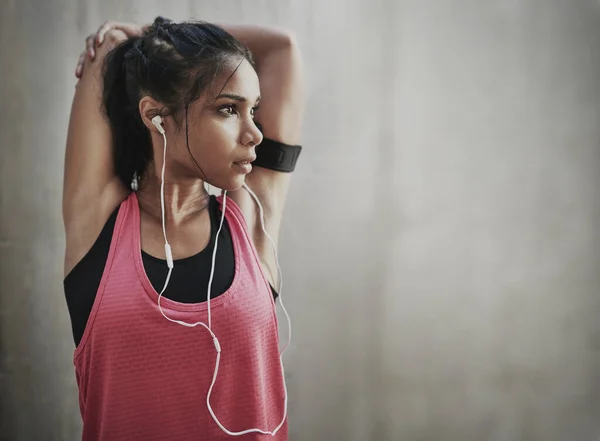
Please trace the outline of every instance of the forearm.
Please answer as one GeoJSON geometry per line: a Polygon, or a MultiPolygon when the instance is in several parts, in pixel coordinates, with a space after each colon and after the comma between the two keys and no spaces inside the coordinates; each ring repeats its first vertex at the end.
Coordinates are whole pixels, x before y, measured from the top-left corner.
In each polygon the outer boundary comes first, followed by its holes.
{"type": "Polygon", "coordinates": [[[275,52],[289,49],[293,43],[293,37],[290,31],[279,28],[268,26],[246,25],[216,23],[243,43],[251,51],[258,68],[275,52]]]}

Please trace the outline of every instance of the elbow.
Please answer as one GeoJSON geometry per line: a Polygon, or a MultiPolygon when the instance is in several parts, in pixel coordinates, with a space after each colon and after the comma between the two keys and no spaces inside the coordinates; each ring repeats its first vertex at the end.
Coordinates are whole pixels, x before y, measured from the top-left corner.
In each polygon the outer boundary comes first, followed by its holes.
{"type": "Polygon", "coordinates": [[[289,30],[285,30],[282,39],[282,48],[289,51],[293,53],[299,54],[300,50],[298,40],[296,35],[293,31],[289,30]]]}
{"type": "Polygon", "coordinates": [[[297,37],[295,33],[291,30],[287,29],[283,29],[285,30],[282,30],[281,42],[282,46],[287,48],[291,48],[296,45],[297,45],[297,37]]]}
{"type": "Polygon", "coordinates": [[[299,72],[302,68],[302,56],[298,42],[298,41],[295,35],[292,31],[283,31],[280,42],[277,47],[272,53],[271,61],[272,59],[278,60],[274,64],[280,65],[277,68],[284,73],[294,71],[299,72]]]}
{"type": "Polygon", "coordinates": [[[298,41],[295,32],[290,29],[284,28],[272,28],[274,36],[275,37],[272,41],[272,50],[280,51],[283,50],[293,50],[297,49],[298,45],[298,41]]]}

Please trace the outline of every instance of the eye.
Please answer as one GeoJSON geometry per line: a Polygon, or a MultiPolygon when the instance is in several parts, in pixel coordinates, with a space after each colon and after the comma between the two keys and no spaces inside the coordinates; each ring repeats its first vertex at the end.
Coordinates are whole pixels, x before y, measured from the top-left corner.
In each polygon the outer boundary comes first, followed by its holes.
{"type": "Polygon", "coordinates": [[[227,105],[220,108],[219,109],[220,112],[227,115],[233,115],[237,112],[236,109],[235,105],[227,105]]]}
{"type": "MultiPolygon", "coordinates": [[[[220,113],[221,113],[227,116],[231,116],[237,114],[238,112],[237,106],[234,104],[230,104],[222,106],[218,109],[220,113]]],[[[255,115],[255,114],[259,109],[260,106],[256,106],[252,108],[251,107],[250,114],[253,119],[255,115]]]]}

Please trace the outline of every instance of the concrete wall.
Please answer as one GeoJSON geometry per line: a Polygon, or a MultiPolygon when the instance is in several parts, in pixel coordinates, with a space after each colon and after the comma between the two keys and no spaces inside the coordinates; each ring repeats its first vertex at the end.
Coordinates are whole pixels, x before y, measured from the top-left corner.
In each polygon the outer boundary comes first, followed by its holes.
{"type": "Polygon", "coordinates": [[[0,256],[0,440],[77,440],[81,431],[72,361],[73,345],[61,281],[64,240],[60,212],[63,155],[69,111],[75,83],[73,72],[85,36],[106,19],[148,21],[159,13],[179,20],[191,17],[221,21],[260,22],[288,26],[296,31],[305,55],[310,95],[302,156],[291,191],[281,240],[286,300],[294,324],[294,340],[285,360],[289,377],[291,438],[295,441],[593,441],[600,436],[600,176],[600,5],[590,0],[556,0],[318,1],[297,0],[225,1],[147,1],[3,0],[0,10],[0,161],[0,256]]]}

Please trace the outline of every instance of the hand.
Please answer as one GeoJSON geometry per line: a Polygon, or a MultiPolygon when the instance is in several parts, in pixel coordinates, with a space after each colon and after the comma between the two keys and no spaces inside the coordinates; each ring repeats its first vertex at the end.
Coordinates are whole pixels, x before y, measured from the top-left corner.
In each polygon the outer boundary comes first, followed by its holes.
{"type": "Polygon", "coordinates": [[[82,77],[84,63],[87,56],[91,60],[95,59],[96,50],[103,42],[107,33],[112,30],[117,30],[121,31],[129,38],[141,35],[148,29],[149,25],[144,25],[144,26],[133,23],[129,23],[108,21],[101,25],[97,32],[94,34],[90,34],[86,39],[86,50],[81,54],[76,67],[75,74],[78,79],[82,77]]]}

